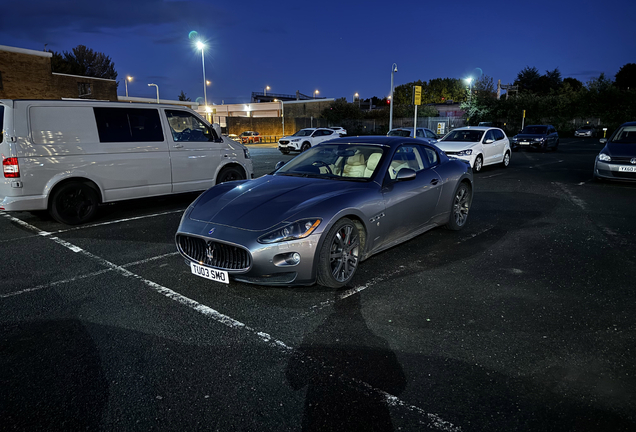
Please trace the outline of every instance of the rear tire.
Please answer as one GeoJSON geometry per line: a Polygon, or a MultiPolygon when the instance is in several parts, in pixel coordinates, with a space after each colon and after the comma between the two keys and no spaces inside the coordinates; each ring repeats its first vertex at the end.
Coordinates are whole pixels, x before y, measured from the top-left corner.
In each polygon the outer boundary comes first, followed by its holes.
{"type": "Polygon", "coordinates": [[[320,252],[317,274],[317,280],[320,285],[332,288],[338,288],[343,286],[350,282],[356,271],[359,260],[360,244],[360,237],[358,229],[352,220],[346,218],[342,218],[330,229],[326,236],[322,246],[320,252]]]}
{"type": "Polygon", "coordinates": [[[224,183],[225,182],[239,180],[243,180],[246,178],[245,174],[241,169],[234,167],[224,167],[219,173],[217,179],[216,184],[224,183]]]}
{"type": "Polygon", "coordinates": [[[49,213],[58,222],[69,225],[74,225],[86,223],[95,216],[99,202],[98,194],[95,189],[85,183],[73,181],[61,185],[56,188],[51,196],[49,207],[49,213]]]}
{"type": "Polygon", "coordinates": [[[506,152],[503,159],[503,166],[504,168],[508,167],[510,163],[511,155],[509,151],[506,151],[506,152]]]}
{"type": "Polygon", "coordinates": [[[448,222],[445,227],[450,230],[457,231],[462,229],[466,224],[472,200],[469,187],[466,183],[462,183],[458,188],[453,199],[450,217],[448,222]]]}

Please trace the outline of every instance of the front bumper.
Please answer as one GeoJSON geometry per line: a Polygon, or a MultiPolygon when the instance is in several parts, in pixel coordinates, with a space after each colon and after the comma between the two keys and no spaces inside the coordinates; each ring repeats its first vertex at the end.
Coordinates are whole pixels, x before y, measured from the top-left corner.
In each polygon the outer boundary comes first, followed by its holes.
{"type": "Polygon", "coordinates": [[[300,151],[300,143],[282,143],[279,141],[278,145],[278,149],[281,151],[288,151],[286,152],[293,151],[300,151]]]}
{"type": "Polygon", "coordinates": [[[625,165],[603,162],[596,159],[594,170],[594,176],[599,178],[615,180],[632,181],[636,181],[636,165],[625,165]],[[629,169],[633,171],[621,171],[621,169],[629,169]]]}
{"type": "Polygon", "coordinates": [[[266,232],[251,231],[187,219],[187,211],[175,236],[177,249],[187,262],[194,262],[208,267],[227,271],[231,279],[243,282],[262,285],[313,285],[316,279],[314,266],[317,256],[317,252],[321,233],[314,233],[304,239],[268,244],[261,244],[256,239],[266,232]],[[246,263],[244,268],[235,269],[224,267],[216,267],[210,264],[206,252],[210,246],[210,242],[220,244],[224,247],[229,247],[248,256],[242,262],[246,263]],[[184,250],[182,236],[195,240],[204,245],[203,250],[196,256],[190,251],[184,250]],[[294,253],[298,253],[301,258],[299,264],[290,264],[288,258],[294,253]]]}
{"type": "Polygon", "coordinates": [[[512,142],[513,147],[520,148],[537,148],[535,149],[542,148],[544,145],[545,141],[534,141],[520,140],[516,142],[512,142]]]}

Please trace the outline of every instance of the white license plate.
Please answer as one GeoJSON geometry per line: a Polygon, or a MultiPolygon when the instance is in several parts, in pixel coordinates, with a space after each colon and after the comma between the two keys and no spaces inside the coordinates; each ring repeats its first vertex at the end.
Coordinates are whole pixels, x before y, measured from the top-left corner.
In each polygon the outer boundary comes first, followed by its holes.
{"type": "Polygon", "coordinates": [[[529,145],[529,142],[519,142],[520,145],[529,145]]]}
{"type": "Polygon", "coordinates": [[[633,166],[620,166],[619,169],[620,172],[636,172],[636,166],[632,167],[633,166]]]}
{"type": "Polygon", "coordinates": [[[214,269],[191,262],[190,264],[191,268],[191,272],[195,275],[214,281],[229,284],[229,276],[227,271],[220,270],[214,269]]]}

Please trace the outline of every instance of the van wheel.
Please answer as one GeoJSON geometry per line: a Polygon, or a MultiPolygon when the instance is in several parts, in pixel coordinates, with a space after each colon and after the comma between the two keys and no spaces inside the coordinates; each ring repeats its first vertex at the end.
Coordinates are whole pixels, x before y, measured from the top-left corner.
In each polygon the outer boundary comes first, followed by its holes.
{"type": "Polygon", "coordinates": [[[224,167],[220,172],[217,178],[216,184],[218,184],[230,181],[240,180],[244,180],[246,177],[243,171],[235,167],[224,167]]]}
{"type": "Polygon", "coordinates": [[[93,218],[97,211],[97,207],[99,203],[98,194],[94,189],[85,183],[77,182],[70,182],[62,185],[55,189],[51,197],[49,208],[50,215],[58,222],[69,225],[74,225],[86,223],[93,218]]]}

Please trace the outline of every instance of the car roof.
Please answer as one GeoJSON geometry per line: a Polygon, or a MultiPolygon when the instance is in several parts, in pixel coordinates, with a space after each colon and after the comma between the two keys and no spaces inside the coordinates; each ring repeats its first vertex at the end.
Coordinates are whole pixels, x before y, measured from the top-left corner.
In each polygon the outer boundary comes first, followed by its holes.
{"type": "Polygon", "coordinates": [[[636,121],[630,121],[632,122],[627,122],[622,124],[621,127],[626,126],[636,126],[636,121]]]}
{"type": "Polygon", "coordinates": [[[492,126],[464,126],[466,127],[461,127],[453,129],[452,131],[461,130],[471,130],[486,131],[492,129],[500,129],[500,128],[492,126]]]}
{"type": "Polygon", "coordinates": [[[363,144],[382,145],[392,147],[396,147],[402,144],[409,143],[424,145],[429,144],[425,141],[417,138],[390,136],[354,136],[350,137],[343,137],[323,142],[326,144],[340,144],[344,143],[353,144],[363,144]]]}

